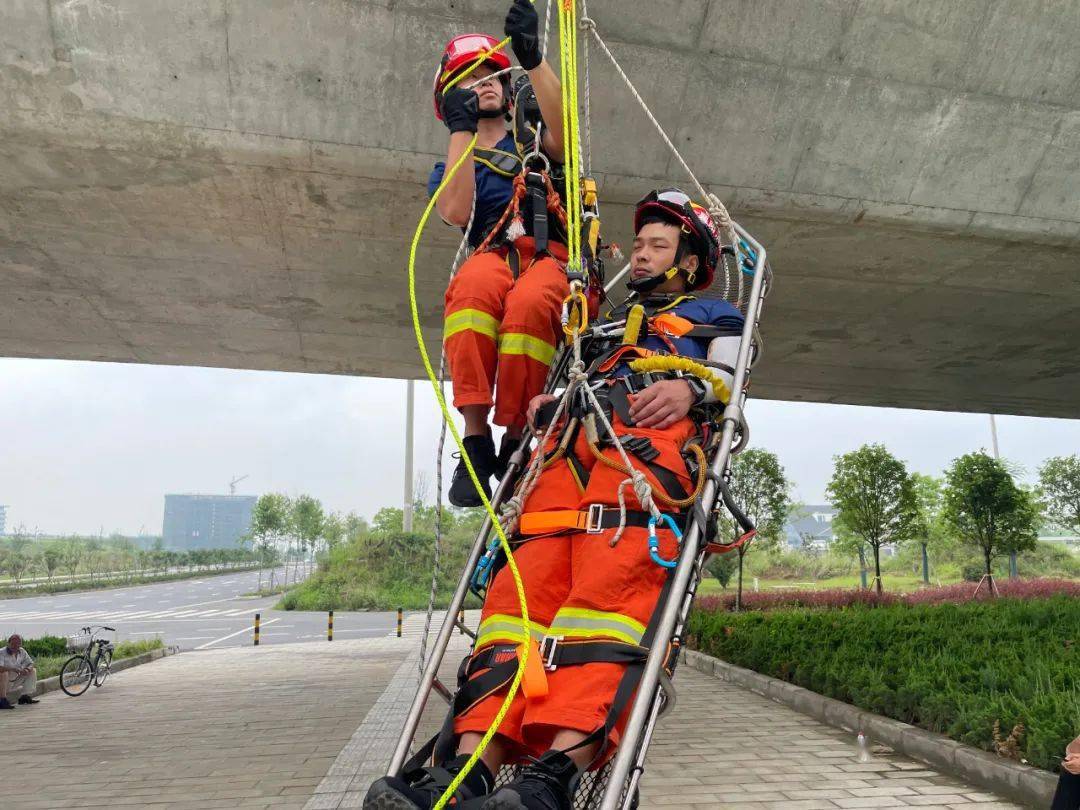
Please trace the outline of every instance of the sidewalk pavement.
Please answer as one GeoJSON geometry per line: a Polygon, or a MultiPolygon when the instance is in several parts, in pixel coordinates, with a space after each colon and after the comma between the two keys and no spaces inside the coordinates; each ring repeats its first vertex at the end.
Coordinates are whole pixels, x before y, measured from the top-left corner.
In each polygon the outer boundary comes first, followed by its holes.
{"type": "MultiPolygon", "coordinates": [[[[24,810],[73,807],[278,808],[359,808],[367,784],[382,772],[415,687],[418,626],[410,620],[404,638],[369,639],[189,652],[122,672],[77,699],[52,692],[35,707],[21,707],[0,716],[5,745],[0,755],[0,770],[4,775],[4,804],[24,810]]],[[[649,756],[641,807],[667,807],[798,810],[913,806],[955,810],[987,810],[1017,806],[892,754],[875,755],[873,763],[859,764],[853,738],[782,706],[684,667],[676,677],[679,699],[673,712],[662,721],[649,756]]],[[[456,635],[444,671],[451,675],[467,639],[456,635]]],[[[433,695],[424,725],[430,730],[437,724],[443,703],[433,695]]]]}

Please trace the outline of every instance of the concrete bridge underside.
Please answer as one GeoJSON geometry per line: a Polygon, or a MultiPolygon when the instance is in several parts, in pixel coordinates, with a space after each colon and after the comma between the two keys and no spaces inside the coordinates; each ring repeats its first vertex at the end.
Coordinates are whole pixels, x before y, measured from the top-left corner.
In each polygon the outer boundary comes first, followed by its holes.
{"type": "MultiPolygon", "coordinates": [[[[0,355],[399,376],[419,374],[405,295],[406,245],[424,204],[423,180],[446,140],[430,109],[431,62],[448,35],[476,29],[499,31],[504,0],[187,0],[5,0],[0,11],[0,355]]],[[[1080,371],[1080,4],[1067,0],[672,0],[637,3],[591,0],[589,10],[616,54],[701,177],[770,248],[777,279],[763,326],[767,345],[754,393],[772,398],[1074,417],[1080,371]]],[[[685,179],[611,70],[592,49],[593,152],[610,236],[626,244],[629,206],[645,189],[685,179]]],[[[420,268],[424,321],[434,350],[440,329],[442,292],[456,236],[437,223],[428,232],[420,268]]]]}

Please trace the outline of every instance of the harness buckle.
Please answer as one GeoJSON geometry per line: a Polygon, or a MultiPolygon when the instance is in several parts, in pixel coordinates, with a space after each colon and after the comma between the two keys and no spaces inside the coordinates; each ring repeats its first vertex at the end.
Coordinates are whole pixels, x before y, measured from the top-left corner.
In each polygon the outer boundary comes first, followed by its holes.
{"type": "Polygon", "coordinates": [[[589,505],[588,509],[586,525],[586,533],[591,534],[600,534],[603,530],[602,520],[605,509],[603,504],[594,503],[589,505]]]}
{"type": "Polygon", "coordinates": [[[558,667],[554,660],[558,644],[565,638],[561,635],[558,636],[546,635],[541,639],[539,646],[539,650],[545,671],[555,671],[558,667]]]}

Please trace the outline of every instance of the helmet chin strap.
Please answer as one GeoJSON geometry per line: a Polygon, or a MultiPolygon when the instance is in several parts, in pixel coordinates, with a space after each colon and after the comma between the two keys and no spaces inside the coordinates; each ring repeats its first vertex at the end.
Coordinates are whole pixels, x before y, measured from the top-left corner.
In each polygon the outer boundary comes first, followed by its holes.
{"type": "Polygon", "coordinates": [[[680,240],[674,260],[674,264],[667,270],[657,275],[627,282],[627,286],[631,291],[640,295],[648,294],[667,281],[675,277],[683,269],[679,266],[685,255],[686,249],[684,242],[680,240]]]}

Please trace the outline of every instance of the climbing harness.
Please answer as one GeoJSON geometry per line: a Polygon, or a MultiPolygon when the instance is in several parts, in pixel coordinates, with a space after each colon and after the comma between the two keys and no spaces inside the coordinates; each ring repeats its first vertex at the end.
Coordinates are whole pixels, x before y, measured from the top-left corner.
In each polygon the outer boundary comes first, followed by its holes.
{"type": "MultiPolygon", "coordinates": [[[[760,355],[759,316],[771,280],[764,248],[731,219],[720,200],[703,188],[603,41],[582,0],[580,18],[576,0],[558,0],[558,19],[565,161],[562,177],[553,182],[551,164],[540,151],[540,122],[518,133],[517,121],[529,99],[514,92],[516,156],[500,150],[475,150],[477,137],[445,175],[424,211],[410,247],[408,274],[411,313],[418,347],[445,421],[438,446],[440,460],[447,428],[453,437],[487,514],[429,656],[426,649],[438,580],[442,525],[441,468],[437,472],[436,558],[420,658],[421,683],[390,764],[390,775],[401,773],[427,698],[433,688],[453,703],[442,733],[413,755],[412,764],[443,755],[452,739],[453,718],[488,695],[507,690],[499,710],[471,757],[449,783],[435,807],[446,807],[500,726],[519,688],[530,698],[546,693],[545,673],[559,667],[601,661],[626,665],[605,724],[585,741],[601,743],[594,764],[600,762],[619,716],[630,711],[619,747],[604,769],[581,781],[585,808],[599,797],[602,810],[633,807],[655,721],[675,700],[670,680],[681,645],[681,636],[707,554],[728,552],[750,542],[756,532],[732,499],[726,483],[732,456],[748,439],[743,411],[750,368],[760,355]],[[564,387],[535,430],[527,433],[494,494],[486,498],[443,395],[445,353],[436,376],[424,344],[416,299],[415,264],[420,237],[440,195],[470,154],[496,172],[514,178],[514,194],[498,224],[487,233],[477,250],[486,250],[515,234],[526,209],[539,254],[555,228],[566,243],[569,292],[561,308],[565,344],[549,371],[546,391],[564,387]],[[646,332],[673,349],[673,340],[722,338],[724,331],[633,307],[620,321],[598,322],[592,292],[604,293],[597,188],[591,177],[589,37],[600,47],[695,185],[708,209],[688,207],[689,215],[716,234],[714,263],[725,267],[723,297],[733,298],[745,316],[733,361],[701,360],[642,349],[639,338],[646,332]],[[622,640],[574,638],[556,622],[537,638],[511,545],[554,533],[615,531],[609,543],[615,546],[628,526],[646,527],[649,558],[667,574],[649,625],[622,640]],[[648,439],[616,431],[614,415],[627,427],[627,396],[658,380],[684,377],[702,381],[702,407],[711,409],[698,438],[683,448],[693,490],[687,493],[674,475],[655,464],[656,452],[648,439]],[[462,663],[455,694],[436,677],[459,611],[469,590],[483,595],[497,570],[508,567],[519,599],[520,617],[509,617],[522,640],[517,644],[488,643],[480,632],[474,637],[473,654],[462,663]],[[583,510],[526,512],[524,506],[544,470],[565,460],[582,492],[587,475],[573,448],[580,435],[596,462],[626,476],[618,486],[618,507],[594,504],[583,510]],[[713,525],[720,500],[744,531],[734,543],[717,543],[713,525]],[[594,383],[593,374],[625,361],[631,372],[605,387],[594,383]],[[578,93],[578,30],[584,30],[584,130],[578,93]],[[659,531],[670,532],[675,541],[673,557],[661,555],[659,531]],[[538,439],[538,449],[526,463],[529,439],[538,439]],[[654,476],[659,488],[633,463],[632,456],[654,476]],[[611,347],[595,357],[594,343],[611,347]]],[[[505,47],[510,38],[487,46],[441,86],[444,93],[505,47]]],[[[546,55],[552,2],[547,1],[543,50],[546,55]]],[[[463,238],[451,275],[469,246],[463,238]]]]}

